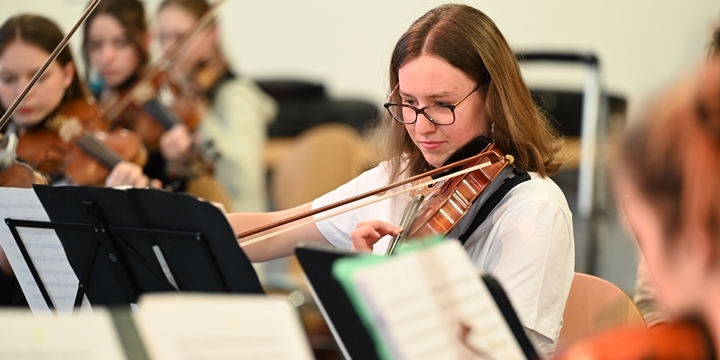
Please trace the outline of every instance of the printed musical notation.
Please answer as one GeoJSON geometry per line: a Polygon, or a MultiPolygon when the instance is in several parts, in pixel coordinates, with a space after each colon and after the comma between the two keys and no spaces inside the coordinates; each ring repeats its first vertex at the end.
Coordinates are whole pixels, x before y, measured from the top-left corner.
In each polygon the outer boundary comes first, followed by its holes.
{"type": "MultiPolygon", "coordinates": [[[[61,243],[53,229],[18,228],[18,232],[58,314],[68,314],[72,312],[79,281],[68,261],[61,243]]],[[[32,274],[8,226],[0,224],[0,246],[5,251],[6,255],[31,309],[35,313],[47,313],[51,311],[46,303],[32,274]]],[[[49,221],[47,214],[33,189],[0,188],[0,218],[3,222],[8,218],[26,220],[49,221]]],[[[85,297],[82,308],[89,308],[89,303],[85,297]]]]}
{"type": "Polygon", "coordinates": [[[429,249],[401,256],[382,263],[357,270],[353,277],[362,295],[366,300],[378,329],[388,341],[391,350],[398,359],[526,359],[494,299],[458,243],[449,241],[429,249]]]}

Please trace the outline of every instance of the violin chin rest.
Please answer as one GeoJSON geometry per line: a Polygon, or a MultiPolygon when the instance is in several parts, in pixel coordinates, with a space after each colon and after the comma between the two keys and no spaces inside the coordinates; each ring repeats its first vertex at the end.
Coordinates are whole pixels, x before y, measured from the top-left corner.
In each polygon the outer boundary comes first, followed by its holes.
{"type": "Polygon", "coordinates": [[[452,154],[445,162],[443,165],[447,165],[459,161],[463,160],[480,153],[490,145],[491,143],[487,138],[481,135],[471,140],[452,154]]]}

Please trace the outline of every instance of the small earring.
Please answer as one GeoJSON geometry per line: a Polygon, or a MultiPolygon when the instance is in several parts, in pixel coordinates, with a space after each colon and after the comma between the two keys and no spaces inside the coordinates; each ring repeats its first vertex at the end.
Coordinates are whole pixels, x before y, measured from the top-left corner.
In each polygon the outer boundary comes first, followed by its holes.
{"type": "Polygon", "coordinates": [[[491,137],[491,141],[493,142],[495,141],[494,132],[494,123],[491,123],[491,129],[490,133],[491,137]]]}

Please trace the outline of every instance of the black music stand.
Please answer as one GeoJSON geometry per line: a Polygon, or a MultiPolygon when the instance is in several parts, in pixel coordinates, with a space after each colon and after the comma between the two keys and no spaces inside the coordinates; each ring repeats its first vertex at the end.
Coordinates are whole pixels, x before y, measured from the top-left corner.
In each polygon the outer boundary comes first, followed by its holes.
{"type": "Polygon", "coordinates": [[[17,231],[17,227],[55,229],[67,256],[68,260],[79,280],[79,286],[75,302],[75,307],[79,307],[85,294],[92,305],[115,305],[136,303],[139,295],[148,292],[171,291],[219,292],[228,293],[263,293],[257,274],[238,244],[226,218],[217,207],[188,195],[149,189],[136,189],[122,190],[92,187],[56,187],[35,185],[34,190],[50,218],[51,222],[5,219],[48,306],[54,308],[49,296],[17,231]]]}

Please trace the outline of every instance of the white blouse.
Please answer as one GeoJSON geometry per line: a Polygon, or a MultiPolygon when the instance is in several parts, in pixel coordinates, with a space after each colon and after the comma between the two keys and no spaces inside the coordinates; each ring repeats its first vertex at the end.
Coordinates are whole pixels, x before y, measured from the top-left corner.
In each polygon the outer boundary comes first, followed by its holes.
{"type": "Polygon", "coordinates": [[[220,87],[211,108],[202,121],[198,130],[207,157],[216,159],[214,173],[215,177],[226,190],[232,201],[232,212],[261,212],[267,210],[265,178],[265,166],[263,158],[268,123],[274,121],[277,110],[275,101],[246,76],[225,81],[220,87]]]}

